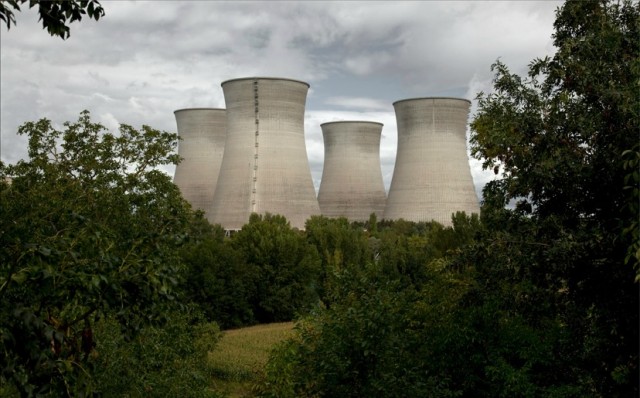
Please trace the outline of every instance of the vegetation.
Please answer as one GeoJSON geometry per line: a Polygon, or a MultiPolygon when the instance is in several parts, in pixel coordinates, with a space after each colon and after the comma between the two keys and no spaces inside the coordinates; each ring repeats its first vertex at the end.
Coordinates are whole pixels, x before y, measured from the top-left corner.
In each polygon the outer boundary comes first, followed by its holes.
{"type": "Polygon", "coordinates": [[[556,12],[555,56],[533,61],[526,79],[511,73],[501,61],[494,64],[494,92],[478,95],[479,109],[472,123],[472,152],[503,177],[486,185],[481,216],[455,213],[451,225],[370,219],[365,224],[315,216],[307,221],[305,231],[295,230],[282,215],[252,215],[247,225],[230,237],[188,206],[159,165],[179,161],[173,153],[177,136],[144,126],[139,131],[123,124],[117,135],[92,122],[87,111],[59,132],[47,119],[24,124],[19,131],[29,137],[29,160],[10,166],[0,164],[0,316],[0,396],[219,396],[224,393],[270,397],[328,396],[533,397],[625,397],[638,395],[638,226],[640,91],[639,4],[630,2],[568,2],[556,12]],[[218,325],[225,329],[259,323],[268,325],[219,333],[218,325]],[[268,358],[267,348],[286,338],[268,358]]]}
{"type": "Polygon", "coordinates": [[[94,363],[96,370],[94,380],[100,395],[106,397],[191,397],[196,398],[221,396],[211,386],[212,370],[209,365],[208,354],[216,345],[220,337],[218,326],[214,323],[205,323],[197,313],[189,312],[172,312],[168,314],[166,323],[144,329],[132,339],[127,340],[121,332],[116,321],[110,318],[98,322],[96,329],[96,349],[94,363]]]}
{"type": "Polygon", "coordinates": [[[347,269],[337,273],[330,303],[298,324],[296,337],[284,344],[272,358],[261,394],[265,396],[354,396],[619,397],[638,396],[638,287],[636,283],[638,221],[637,185],[640,63],[638,35],[640,12],[638,2],[567,2],[557,13],[554,57],[532,61],[527,79],[511,74],[502,62],[495,63],[495,92],[478,96],[479,110],[472,124],[472,152],[484,160],[485,167],[503,173],[503,178],[486,185],[481,220],[457,220],[458,227],[449,231],[432,224],[395,223],[385,233],[384,223],[377,223],[379,259],[358,274],[347,269]]]}
{"type": "Polygon", "coordinates": [[[105,15],[104,10],[98,1],[94,0],[3,0],[0,4],[0,20],[4,21],[9,31],[11,24],[16,25],[14,11],[21,11],[20,6],[28,2],[30,9],[38,5],[39,21],[42,21],[43,29],[47,29],[48,33],[52,36],[58,36],[64,40],[70,36],[70,27],[67,25],[76,21],[81,21],[84,16],[98,20],[105,15]]]}
{"type": "Polygon", "coordinates": [[[318,298],[326,304],[328,299],[328,293],[336,282],[335,277],[341,270],[348,269],[356,270],[373,259],[367,237],[362,229],[351,225],[346,218],[331,219],[323,216],[313,216],[305,223],[306,241],[315,248],[320,257],[320,269],[316,284],[318,298]]]}
{"type": "Polygon", "coordinates": [[[255,324],[256,320],[253,310],[252,299],[255,295],[255,285],[258,281],[251,266],[242,260],[242,254],[231,246],[229,240],[225,241],[224,232],[220,226],[212,226],[201,217],[198,223],[202,231],[192,233],[190,241],[181,249],[182,257],[186,265],[185,278],[182,289],[185,294],[185,299],[197,306],[209,321],[216,321],[223,329],[255,324]]]}
{"type": "Polygon", "coordinates": [[[29,137],[29,159],[12,166],[0,165],[0,227],[2,244],[0,248],[0,337],[2,341],[1,381],[12,383],[24,396],[58,392],[73,395],[80,395],[92,391],[88,359],[94,347],[93,328],[97,320],[110,313],[118,320],[127,336],[152,321],[162,319],[166,304],[174,300],[173,288],[182,269],[178,250],[190,220],[190,209],[168,176],[156,169],[160,165],[175,162],[177,156],[171,154],[177,142],[176,135],[143,126],[140,131],[123,124],[118,135],[107,132],[103,126],[91,122],[89,113],[84,111],[76,123],[65,123],[63,131],[55,130],[48,119],[25,123],[18,132],[29,137]],[[4,176],[12,176],[11,186],[5,182],[4,176]]]}
{"type": "Polygon", "coordinates": [[[216,389],[231,396],[253,396],[252,386],[264,378],[264,369],[269,357],[270,352],[274,346],[293,335],[291,322],[284,323],[274,323],[229,330],[225,331],[220,342],[210,354],[208,366],[213,374],[213,378],[216,389]]]}
{"type": "MultiPolygon", "coordinates": [[[[373,396],[397,397],[414,396],[444,396],[439,392],[446,390],[448,380],[441,378],[441,370],[449,358],[433,358],[434,352],[446,353],[445,342],[452,338],[450,334],[454,328],[451,311],[471,282],[467,275],[446,270],[450,256],[471,240],[447,246],[454,229],[427,223],[399,222],[379,226],[381,234],[396,242],[425,241],[424,245],[440,247],[449,255],[433,257],[430,262],[421,264],[418,279],[411,268],[388,268],[381,260],[355,269],[347,268],[335,271],[333,288],[327,294],[327,306],[319,308],[296,324],[296,336],[280,346],[267,366],[267,377],[259,389],[259,395],[267,397],[325,396],[348,397],[373,396]],[[396,227],[410,231],[406,234],[392,232],[396,227]]],[[[386,255],[401,264],[409,263],[415,256],[401,249],[386,255]]],[[[478,218],[457,214],[457,220],[465,219],[467,224],[478,218]]]]}
{"type": "Polygon", "coordinates": [[[636,85],[640,79],[640,5],[636,2],[598,2],[568,2],[558,11],[555,25],[554,43],[558,50],[554,56],[532,62],[527,82],[514,75],[501,63],[495,64],[495,93],[479,96],[479,112],[472,124],[474,154],[485,158],[485,166],[504,170],[504,177],[486,187],[486,224],[491,232],[467,261],[479,270],[479,279],[487,286],[477,291],[484,297],[478,304],[495,299],[507,313],[520,317],[547,342],[552,341],[559,356],[546,358],[545,371],[535,373],[549,381],[580,386],[585,395],[608,396],[632,396],[638,392],[638,287],[634,282],[633,262],[625,257],[634,243],[628,229],[637,229],[637,206],[627,205],[630,196],[626,193],[624,154],[638,150],[640,95],[636,85]],[[512,200],[517,203],[514,211],[504,211],[501,206],[512,200]],[[555,325],[550,331],[539,326],[541,321],[555,325]]]}
{"type": "Polygon", "coordinates": [[[252,214],[248,222],[232,239],[231,246],[239,252],[254,277],[254,294],[249,298],[256,321],[263,323],[289,321],[299,312],[310,308],[316,301],[317,297],[314,286],[319,270],[318,252],[304,240],[304,236],[291,228],[288,221],[281,215],[264,215],[252,214]]]}

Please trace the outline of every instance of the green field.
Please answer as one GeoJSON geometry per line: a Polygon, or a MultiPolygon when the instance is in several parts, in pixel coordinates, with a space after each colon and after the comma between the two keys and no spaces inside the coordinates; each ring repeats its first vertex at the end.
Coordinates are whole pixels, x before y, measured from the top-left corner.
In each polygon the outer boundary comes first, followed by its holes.
{"type": "Polygon", "coordinates": [[[269,353],[273,346],[293,334],[293,322],[260,325],[224,331],[223,336],[213,352],[209,353],[209,360],[213,375],[213,384],[216,390],[226,393],[231,397],[252,397],[252,385],[262,377],[264,367],[269,357],[269,353]]]}

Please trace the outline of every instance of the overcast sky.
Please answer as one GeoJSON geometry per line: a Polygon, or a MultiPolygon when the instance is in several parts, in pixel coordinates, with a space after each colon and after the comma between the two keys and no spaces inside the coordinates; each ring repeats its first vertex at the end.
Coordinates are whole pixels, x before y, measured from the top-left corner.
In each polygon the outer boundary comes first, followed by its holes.
{"type": "MultiPolygon", "coordinates": [[[[275,76],[307,81],[311,86],[306,104],[305,127],[307,150],[316,190],[321,178],[324,153],[320,123],[341,120],[368,120],[384,123],[381,151],[382,172],[387,191],[392,177],[396,146],[396,123],[392,103],[401,99],[430,96],[452,96],[472,100],[472,115],[476,107],[475,94],[492,90],[490,66],[499,57],[514,73],[525,74],[528,63],[535,58],[553,54],[552,35],[555,10],[561,3],[552,1],[502,1],[484,2],[446,1],[384,2],[380,1],[328,2],[315,1],[291,2],[152,1],[148,2],[102,1],[106,14],[100,21],[85,20],[71,24],[71,37],[65,41],[49,36],[37,21],[38,15],[25,4],[16,16],[17,24],[8,31],[4,25],[0,27],[0,77],[1,161],[11,163],[26,157],[26,139],[16,135],[18,125],[45,117],[57,124],[76,120],[82,110],[88,109],[95,120],[116,131],[120,122],[140,127],[143,123],[162,130],[177,131],[173,110],[192,107],[226,107],[220,83],[228,79],[253,76],[275,76]]],[[[478,160],[469,159],[477,193],[494,174],[482,171],[478,160]]],[[[165,168],[171,176],[174,168],[165,168]]]]}

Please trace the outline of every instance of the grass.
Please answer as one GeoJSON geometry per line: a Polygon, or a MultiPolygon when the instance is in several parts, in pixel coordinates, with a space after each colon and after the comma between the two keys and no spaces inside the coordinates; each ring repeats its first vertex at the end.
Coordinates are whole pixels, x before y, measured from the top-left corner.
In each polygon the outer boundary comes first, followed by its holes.
{"type": "Polygon", "coordinates": [[[293,322],[260,325],[224,331],[223,336],[213,352],[209,352],[209,362],[214,378],[213,383],[217,391],[225,392],[230,398],[248,397],[252,396],[251,389],[253,384],[261,378],[271,350],[274,345],[293,335],[293,322]]]}

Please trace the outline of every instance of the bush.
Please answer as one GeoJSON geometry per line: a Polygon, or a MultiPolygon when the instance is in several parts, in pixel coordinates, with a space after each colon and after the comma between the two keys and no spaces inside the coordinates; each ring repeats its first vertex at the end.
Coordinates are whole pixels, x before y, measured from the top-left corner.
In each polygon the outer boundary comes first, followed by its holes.
{"type": "Polygon", "coordinates": [[[316,250],[305,241],[303,234],[291,228],[288,221],[283,216],[268,214],[264,215],[252,214],[249,223],[233,236],[231,246],[240,253],[255,279],[255,291],[250,300],[255,318],[260,323],[291,321],[296,314],[307,312],[317,301],[316,285],[320,268],[320,261],[316,250]]]}
{"type": "Polygon", "coordinates": [[[145,328],[133,340],[127,340],[120,331],[117,322],[110,318],[101,320],[96,326],[97,347],[94,360],[96,389],[105,397],[216,397],[221,396],[210,388],[211,373],[208,364],[208,353],[213,350],[220,337],[219,328],[215,323],[203,322],[203,316],[187,312],[171,312],[163,325],[145,328]]]}
{"type": "Polygon", "coordinates": [[[429,363],[430,345],[425,343],[431,326],[443,319],[457,296],[457,280],[446,281],[434,274],[438,281],[429,295],[421,294],[411,287],[407,288],[400,281],[387,278],[378,267],[373,266],[356,275],[344,270],[338,276],[341,289],[334,298],[331,308],[322,308],[296,325],[296,336],[280,345],[274,352],[267,366],[267,374],[264,382],[259,389],[262,397],[305,397],[318,396],[341,397],[361,397],[454,396],[454,392],[442,381],[429,363]]]}
{"type": "Polygon", "coordinates": [[[91,393],[91,376],[87,361],[93,350],[92,324],[107,313],[116,313],[118,321],[132,333],[160,316],[174,301],[174,289],[182,265],[177,254],[192,213],[168,175],[157,169],[163,165],[176,162],[178,158],[173,152],[177,144],[178,136],[144,126],[139,130],[122,124],[118,133],[108,132],[104,126],[92,122],[89,112],[84,111],[75,123],[66,122],[63,130],[57,130],[49,119],[25,123],[18,131],[29,139],[29,160],[8,166],[0,163],[0,313],[0,385],[12,385],[23,395],[83,396],[91,393]],[[5,177],[11,177],[11,184],[5,183],[5,177]]]}
{"type": "MultiPolygon", "coordinates": [[[[224,239],[224,231],[218,226],[209,226],[208,232],[202,233],[200,237],[191,242],[182,249],[182,258],[186,265],[185,277],[181,287],[187,301],[198,307],[209,321],[216,321],[223,329],[251,325],[256,322],[250,300],[254,294],[256,281],[252,266],[248,265],[243,259],[240,252],[232,247],[229,241],[224,239]]],[[[201,221],[208,224],[206,220],[201,221]]]]}

